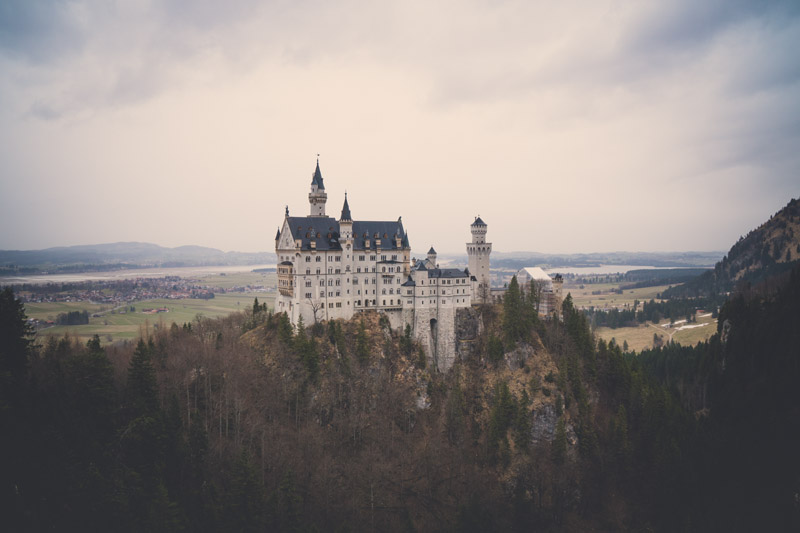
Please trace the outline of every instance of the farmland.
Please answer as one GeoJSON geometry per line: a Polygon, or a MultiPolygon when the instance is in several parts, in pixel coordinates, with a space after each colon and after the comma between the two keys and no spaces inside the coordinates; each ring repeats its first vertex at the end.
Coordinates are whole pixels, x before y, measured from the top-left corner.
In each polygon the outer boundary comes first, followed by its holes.
{"type": "Polygon", "coordinates": [[[217,273],[193,279],[194,283],[203,285],[214,294],[214,298],[157,298],[129,301],[124,304],[100,304],[88,300],[74,301],[49,301],[25,303],[26,314],[40,323],[54,322],[59,314],[75,311],[87,311],[90,316],[88,324],[76,325],[55,325],[38,329],[36,338],[40,341],[47,336],[62,336],[67,333],[86,341],[97,333],[104,344],[135,339],[142,333],[154,328],[169,326],[174,322],[179,325],[190,323],[199,316],[213,318],[251,308],[255,298],[271,307],[274,297],[275,273],[238,272],[221,274],[217,273]]]}

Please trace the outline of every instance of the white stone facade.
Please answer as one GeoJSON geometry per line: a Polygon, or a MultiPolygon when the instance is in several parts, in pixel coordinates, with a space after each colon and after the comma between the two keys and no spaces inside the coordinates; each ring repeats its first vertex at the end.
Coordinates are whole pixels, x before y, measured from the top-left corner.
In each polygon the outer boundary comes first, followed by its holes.
{"type": "MultiPolygon", "coordinates": [[[[275,301],[275,312],[287,312],[292,323],[297,324],[302,319],[305,324],[332,319],[349,319],[359,311],[376,310],[385,314],[393,328],[398,329],[411,325],[415,340],[421,344],[436,368],[444,371],[451,366],[456,354],[455,317],[457,308],[468,308],[473,304],[475,288],[479,282],[465,270],[439,268],[433,247],[425,260],[412,262],[410,245],[400,217],[395,221],[353,221],[346,196],[339,221],[326,215],[326,195],[318,161],[309,195],[310,215],[306,217],[291,217],[287,208],[275,242],[278,259],[278,294],[275,301]]],[[[486,274],[481,279],[488,285],[488,256],[491,246],[481,242],[480,259],[476,267],[486,274]]],[[[473,244],[476,234],[473,222],[473,244]]]]}

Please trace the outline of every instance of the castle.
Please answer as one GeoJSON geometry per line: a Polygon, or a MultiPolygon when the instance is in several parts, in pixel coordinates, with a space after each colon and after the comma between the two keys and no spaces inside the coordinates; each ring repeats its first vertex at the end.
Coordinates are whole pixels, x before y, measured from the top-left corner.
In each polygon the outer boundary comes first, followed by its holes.
{"type": "Polygon", "coordinates": [[[278,257],[278,294],[275,301],[275,312],[286,312],[294,325],[302,319],[305,324],[332,319],[348,319],[358,312],[376,310],[386,315],[392,328],[411,326],[413,336],[425,349],[435,368],[445,370],[451,366],[457,351],[456,322],[458,316],[466,316],[474,303],[488,300],[490,284],[489,269],[491,243],[486,242],[487,224],[478,216],[471,225],[472,242],[467,244],[469,266],[465,270],[438,267],[436,252],[432,246],[424,260],[412,259],[408,235],[400,217],[395,221],[353,221],[346,193],[339,220],[326,215],[327,196],[318,160],[309,195],[310,215],[303,217],[290,216],[287,206],[284,220],[275,237],[276,253],[278,257]]]}

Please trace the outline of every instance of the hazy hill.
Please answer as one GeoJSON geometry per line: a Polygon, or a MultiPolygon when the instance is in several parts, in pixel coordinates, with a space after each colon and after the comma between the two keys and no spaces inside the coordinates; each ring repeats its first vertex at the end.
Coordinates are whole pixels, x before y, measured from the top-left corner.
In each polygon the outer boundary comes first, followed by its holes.
{"type": "Polygon", "coordinates": [[[117,243],[56,247],[40,250],[0,250],[0,273],[11,274],[16,272],[29,273],[44,270],[56,271],[99,270],[145,266],[205,266],[262,264],[275,262],[275,254],[263,252],[256,253],[226,252],[212,248],[197,246],[181,246],[173,248],[163,247],[155,244],[135,242],[119,242],[117,243]]]}
{"type": "Polygon", "coordinates": [[[800,260],[800,199],[792,199],[787,205],[775,214],[766,222],[743,237],[733,246],[725,257],[715,265],[715,268],[683,286],[676,287],[664,294],[668,297],[700,296],[724,293],[732,290],[737,283],[758,283],[776,274],[788,271],[800,260]]]}
{"type": "MultiPolygon", "coordinates": [[[[547,254],[535,252],[504,252],[492,251],[491,262],[493,268],[517,269],[530,266],[553,267],[594,267],[600,265],[628,265],[682,268],[689,267],[708,267],[714,265],[725,252],[720,251],[698,252],[614,252],[563,254],[547,254]]],[[[467,264],[467,255],[458,255],[442,254],[442,258],[451,260],[457,263],[467,264]]]]}

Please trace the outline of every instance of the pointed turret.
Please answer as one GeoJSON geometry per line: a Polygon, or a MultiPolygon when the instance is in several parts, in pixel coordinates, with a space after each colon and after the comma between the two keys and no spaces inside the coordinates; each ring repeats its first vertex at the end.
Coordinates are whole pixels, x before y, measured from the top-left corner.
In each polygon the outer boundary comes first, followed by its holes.
{"type": "Polygon", "coordinates": [[[280,233],[280,228],[278,228],[277,233],[275,239],[276,241],[280,239],[281,231],[280,233]]]}
{"type": "Polygon", "coordinates": [[[317,158],[316,168],[313,176],[311,185],[314,186],[315,184],[318,190],[323,190],[325,189],[321,172],[319,165],[319,161],[317,158]]]}
{"type": "Polygon", "coordinates": [[[312,178],[311,187],[311,192],[309,193],[310,217],[319,216],[323,217],[326,216],[325,210],[325,206],[327,199],[327,195],[325,192],[323,181],[319,165],[319,160],[317,159],[316,168],[312,178]]]}
{"type": "Polygon", "coordinates": [[[431,247],[428,252],[427,255],[427,259],[428,267],[431,268],[437,268],[437,264],[436,261],[437,257],[437,253],[433,247],[431,247]]]}
{"type": "Polygon", "coordinates": [[[352,221],[351,213],[350,210],[347,197],[347,193],[345,191],[345,197],[343,206],[341,214],[340,221],[352,221]]]}

